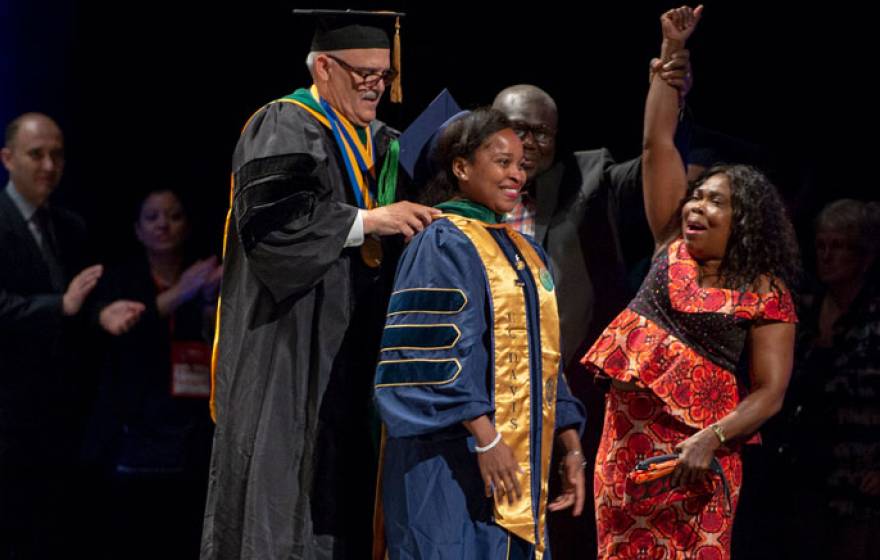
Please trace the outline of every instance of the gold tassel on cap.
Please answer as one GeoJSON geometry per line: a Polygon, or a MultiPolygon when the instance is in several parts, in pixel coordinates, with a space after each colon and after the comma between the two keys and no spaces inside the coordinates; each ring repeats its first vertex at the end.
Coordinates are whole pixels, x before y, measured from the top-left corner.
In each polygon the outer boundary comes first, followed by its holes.
{"type": "Polygon", "coordinates": [[[401,66],[401,54],[400,31],[400,20],[399,16],[395,18],[395,31],[393,43],[392,63],[392,67],[396,70],[397,74],[392,83],[391,88],[390,100],[394,103],[402,103],[402,99],[401,66]]]}

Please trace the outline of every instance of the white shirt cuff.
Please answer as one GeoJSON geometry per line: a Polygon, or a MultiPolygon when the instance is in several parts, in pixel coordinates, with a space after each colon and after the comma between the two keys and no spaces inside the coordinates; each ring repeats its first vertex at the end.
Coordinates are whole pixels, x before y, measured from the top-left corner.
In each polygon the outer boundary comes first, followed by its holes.
{"type": "Polygon", "coordinates": [[[358,212],[347,236],[344,246],[345,248],[359,246],[364,243],[364,213],[367,211],[363,209],[358,209],[358,212]]]}

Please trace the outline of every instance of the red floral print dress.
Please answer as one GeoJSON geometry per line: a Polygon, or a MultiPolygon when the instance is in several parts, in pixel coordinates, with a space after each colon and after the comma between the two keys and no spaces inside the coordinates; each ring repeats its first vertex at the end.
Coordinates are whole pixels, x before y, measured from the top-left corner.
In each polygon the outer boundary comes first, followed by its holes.
{"type": "Polygon", "coordinates": [[[742,468],[737,446],[723,446],[717,454],[730,489],[730,502],[720,490],[710,493],[689,493],[686,488],[675,493],[679,499],[657,500],[634,500],[625,493],[627,475],[641,460],[673,452],[676,445],[700,429],[709,426],[733,411],[748,390],[749,380],[736,372],[745,371],[743,351],[749,328],[756,321],[797,322],[791,295],[784,290],[761,293],[699,287],[697,263],[693,260],[681,238],[656,255],[650,273],[632,302],[605,330],[581,361],[595,374],[624,382],[634,382],[644,390],[628,391],[612,388],[606,399],[605,421],[594,473],[594,495],[600,559],[651,559],[696,558],[702,560],[729,558],[732,524],[742,478],[742,468]]]}

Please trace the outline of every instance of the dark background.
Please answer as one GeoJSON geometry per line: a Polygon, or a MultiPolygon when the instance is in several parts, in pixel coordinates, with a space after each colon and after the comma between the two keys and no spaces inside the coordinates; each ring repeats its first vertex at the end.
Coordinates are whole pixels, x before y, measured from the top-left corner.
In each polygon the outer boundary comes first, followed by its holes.
{"type": "MultiPolygon", "coordinates": [[[[197,241],[203,251],[219,251],[223,218],[228,200],[230,156],[242,123],[260,105],[310,83],[304,61],[311,40],[311,21],[289,15],[291,7],[333,7],[324,2],[253,0],[226,7],[217,2],[189,1],[109,4],[71,0],[35,2],[8,0],[0,6],[0,117],[4,124],[22,111],[43,111],[55,117],[65,131],[68,151],[67,168],[55,200],[84,214],[104,254],[109,260],[131,247],[131,225],[135,202],[146,188],[169,187],[182,191],[196,224],[197,241]]],[[[864,164],[872,161],[867,145],[874,141],[873,106],[867,102],[872,68],[868,50],[867,17],[840,11],[747,0],[735,2],[707,2],[704,19],[690,44],[696,81],[689,103],[697,122],[764,147],[769,156],[762,162],[794,206],[795,216],[803,226],[825,200],[849,194],[871,196],[875,191],[864,164]]],[[[541,86],[557,99],[561,117],[560,139],[564,150],[608,147],[619,160],[638,155],[648,60],[659,51],[659,14],[676,3],[642,1],[583,4],[555,1],[522,4],[452,0],[448,2],[399,2],[389,6],[409,12],[402,29],[405,103],[400,108],[383,100],[379,116],[401,129],[445,86],[464,107],[490,104],[497,90],[522,81],[541,86]]]]}
{"type": "MultiPolygon", "coordinates": [[[[310,83],[304,61],[311,39],[312,21],[291,17],[290,8],[347,6],[268,0],[230,3],[183,0],[109,4],[72,0],[0,0],[0,123],[26,111],[43,111],[57,120],[66,134],[67,169],[54,200],[84,215],[105,261],[115,260],[136,247],[131,234],[136,202],[148,188],[169,187],[183,194],[194,223],[199,252],[219,252],[228,197],[230,157],[243,122],[261,105],[310,83]]],[[[763,153],[758,159],[786,196],[803,239],[815,214],[824,203],[845,196],[877,198],[874,173],[875,113],[869,84],[875,72],[868,16],[851,10],[805,8],[803,4],[749,0],[725,2],[708,1],[704,18],[690,44],[696,84],[687,102],[698,124],[741,138],[763,153]]],[[[517,83],[533,83],[547,90],[557,101],[561,117],[560,150],[608,147],[620,161],[639,154],[648,60],[659,52],[659,14],[677,3],[652,1],[593,3],[546,1],[530,3],[458,1],[442,2],[392,2],[384,6],[408,11],[402,30],[405,104],[396,107],[383,100],[379,116],[402,130],[444,86],[449,88],[463,108],[489,104],[501,88],[517,83]]],[[[737,519],[738,530],[754,536],[774,512],[757,498],[737,519]]],[[[738,542],[769,542],[775,535],[761,534],[738,542]]]]}

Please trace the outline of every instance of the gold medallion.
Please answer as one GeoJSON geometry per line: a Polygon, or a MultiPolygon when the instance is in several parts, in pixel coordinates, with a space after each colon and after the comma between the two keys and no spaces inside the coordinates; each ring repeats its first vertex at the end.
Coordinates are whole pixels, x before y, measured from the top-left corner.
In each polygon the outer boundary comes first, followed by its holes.
{"type": "Polygon", "coordinates": [[[377,268],[382,264],[383,252],[381,243],[379,239],[371,236],[366,238],[360,249],[361,258],[368,267],[377,268]]]}

